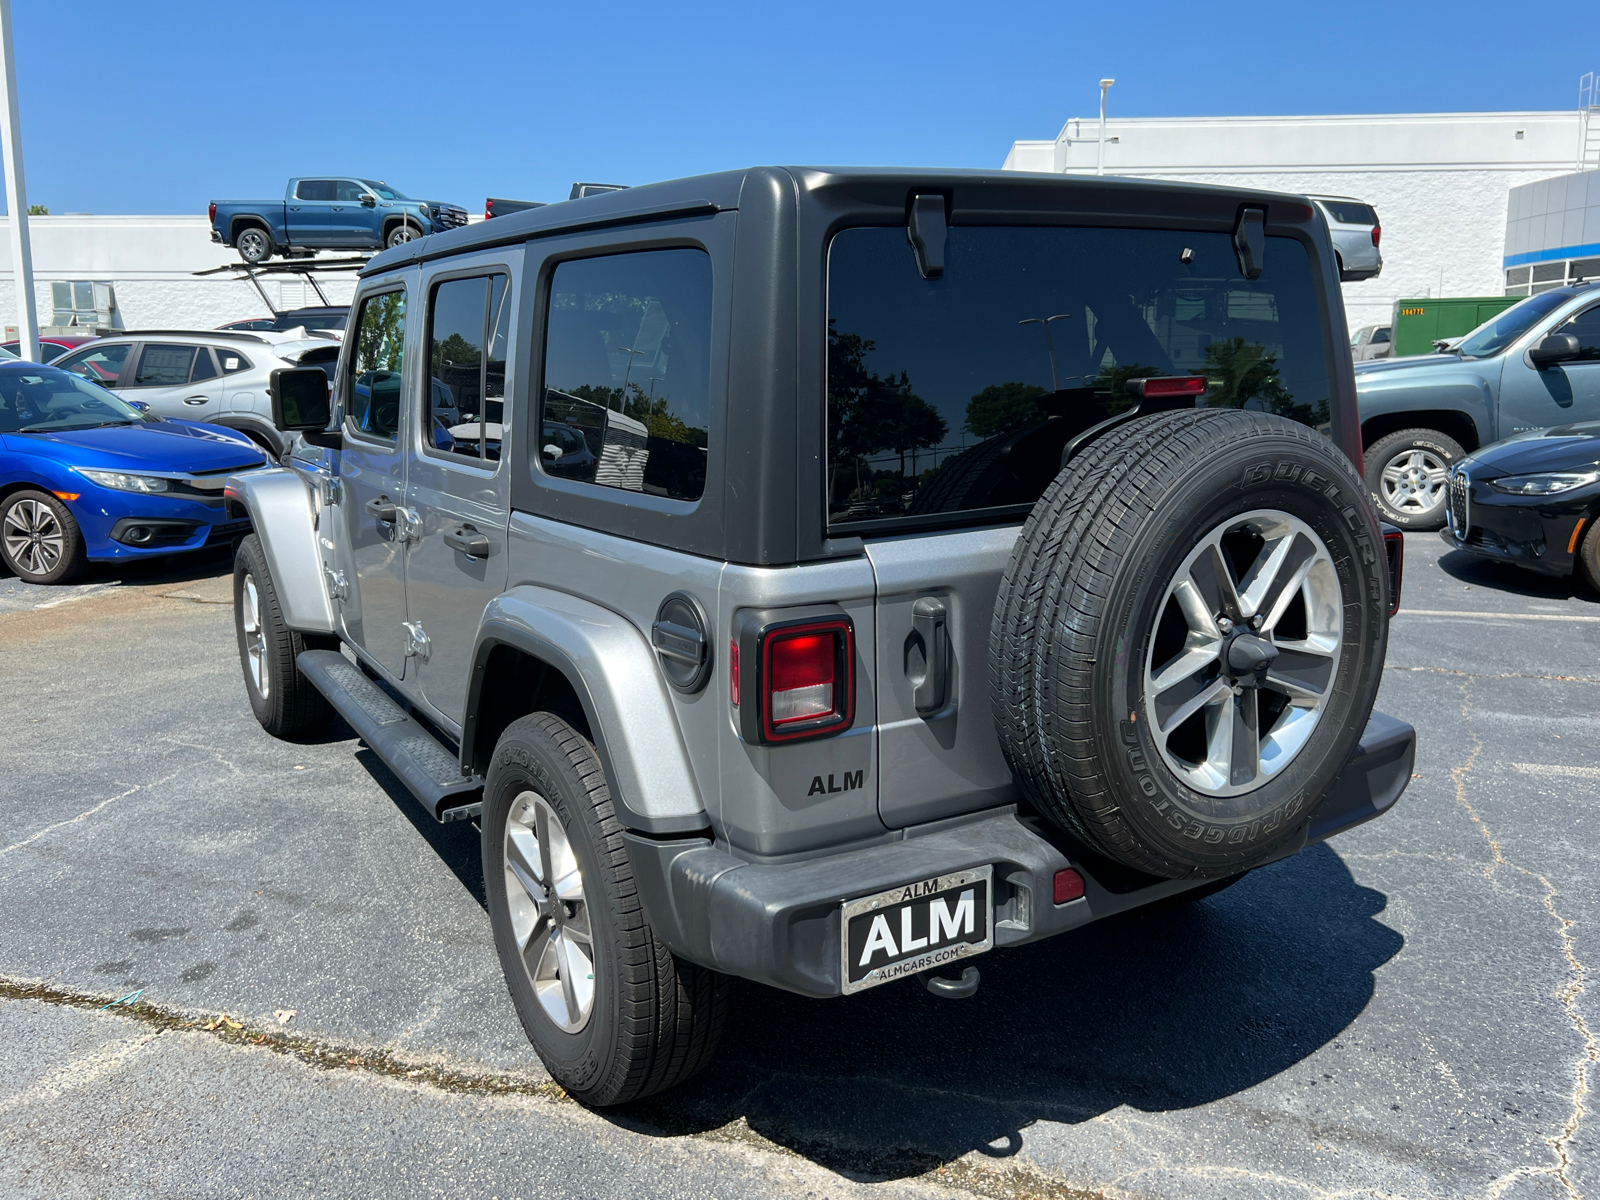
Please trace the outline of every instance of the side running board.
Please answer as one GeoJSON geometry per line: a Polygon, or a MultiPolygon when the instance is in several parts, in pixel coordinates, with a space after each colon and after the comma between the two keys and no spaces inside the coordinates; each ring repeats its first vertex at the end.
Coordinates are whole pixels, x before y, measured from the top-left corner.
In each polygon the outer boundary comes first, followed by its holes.
{"type": "Polygon", "coordinates": [[[457,756],[414,719],[383,690],[338,651],[307,650],[295,659],[301,672],[434,817],[443,822],[475,818],[481,811],[482,777],[462,775],[457,756]]]}

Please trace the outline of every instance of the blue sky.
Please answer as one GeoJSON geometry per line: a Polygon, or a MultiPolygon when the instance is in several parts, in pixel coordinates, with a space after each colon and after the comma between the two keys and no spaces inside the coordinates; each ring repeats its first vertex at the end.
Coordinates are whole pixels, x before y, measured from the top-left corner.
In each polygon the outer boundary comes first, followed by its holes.
{"type": "Polygon", "coordinates": [[[1574,108],[1578,75],[1600,67],[1600,21],[1566,5],[1559,18],[1506,4],[1116,4],[764,4],[403,2],[251,4],[13,0],[28,197],[56,212],[141,213],[202,212],[210,199],[276,197],[290,175],[336,172],[383,178],[412,195],[481,207],[484,196],[563,199],[573,179],[635,183],[763,162],[998,167],[1013,139],[1052,137],[1068,117],[1096,111],[1099,77],[1116,77],[1111,111],[1128,116],[1574,108]]]}

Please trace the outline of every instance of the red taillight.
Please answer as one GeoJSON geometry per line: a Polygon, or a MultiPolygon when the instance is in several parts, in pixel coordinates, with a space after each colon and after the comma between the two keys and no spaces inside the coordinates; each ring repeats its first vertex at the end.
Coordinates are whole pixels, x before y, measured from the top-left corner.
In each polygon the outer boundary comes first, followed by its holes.
{"type": "Polygon", "coordinates": [[[216,205],[215,202],[210,202],[208,209],[208,218],[209,222],[214,224],[215,220],[216,205]]]}
{"type": "Polygon", "coordinates": [[[1074,869],[1068,868],[1056,872],[1053,883],[1053,899],[1055,904],[1059,905],[1082,897],[1085,892],[1085,884],[1081,875],[1074,869]]]}
{"type": "Polygon", "coordinates": [[[486,220],[494,217],[494,214],[492,204],[492,200],[486,200],[484,216],[486,220]]]}
{"type": "Polygon", "coordinates": [[[1129,380],[1127,385],[1128,389],[1143,398],[1183,396],[1198,396],[1204,393],[1208,381],[1203,377],[1191,376],[1189,377],[1161,377],[1129,380]]]}
{"type": "Polygon", "coordinates": [[[730,695],[732,706],[737,708],[740,704],[739,646],[736,640],[730,642],[729,654],[730,672],[730,695]]]}
{"type": "Polygon", "coordinates": [[[1381,235],[1381,227],[1374,225],[1371,231],[1371,239],[1372,243],[1375,248],[1379,247],[1381,235]]]}
{"type": "Polygon", "coordinates": [[[778,626],[763,633],[760,645],[760,729],[763,741],[779,742],[832,733],[848,727],[852,719],[854,685],[852,631],[847,619],[831,619],[778,626]]]}

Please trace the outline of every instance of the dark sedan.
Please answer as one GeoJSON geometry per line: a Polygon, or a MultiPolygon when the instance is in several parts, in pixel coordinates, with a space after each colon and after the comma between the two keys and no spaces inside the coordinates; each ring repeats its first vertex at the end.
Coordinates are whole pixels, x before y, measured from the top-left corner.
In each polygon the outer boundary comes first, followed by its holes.
{"type": "Polygon", "coordinates": [[[1568,575],[1577,569],[1591,586],[1600,591],[1600,497],[1600,422],[1585,422],[1529,432],[1492,445],[1467,456],[1452,468],[1449,478],[1448,525],[1441,535],[1453,547],[1551,574],[1568,575]]]}

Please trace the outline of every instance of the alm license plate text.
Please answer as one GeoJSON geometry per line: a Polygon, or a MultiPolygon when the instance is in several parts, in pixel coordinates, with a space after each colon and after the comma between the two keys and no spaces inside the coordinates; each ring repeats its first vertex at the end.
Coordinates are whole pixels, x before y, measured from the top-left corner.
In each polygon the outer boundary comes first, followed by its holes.
{"type": "Polygon", "coordinates": [[[992,865],[924,880],[843,904],[842,991],[849,994],[992,949],[992,865]]]}

